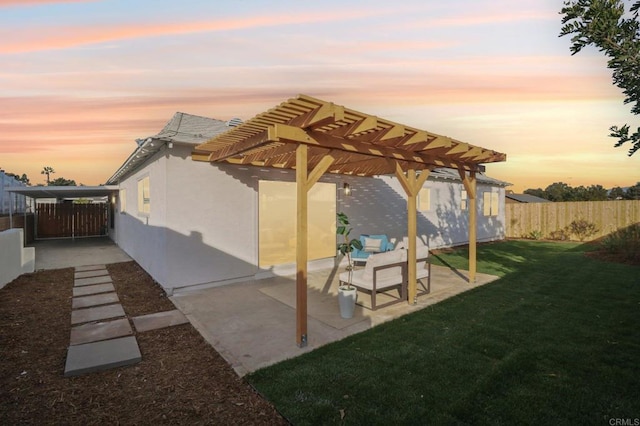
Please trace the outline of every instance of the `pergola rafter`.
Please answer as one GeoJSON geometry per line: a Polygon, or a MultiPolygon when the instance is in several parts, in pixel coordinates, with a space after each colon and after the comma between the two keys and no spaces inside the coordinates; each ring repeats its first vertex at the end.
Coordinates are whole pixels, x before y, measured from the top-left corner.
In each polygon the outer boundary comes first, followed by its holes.
{"type": "Polygon", "coordinates": [[[476,173],[484,171],[483,163],[507,161],[505,154],[466,143],[444,136],[360,112],[304,95],[299,95],[196,147],[191,155],[194,161],[221,162],[242,165],[295,169],[298,195],[297,208],[297,332],[296,341],[301,346],[306,344],[306,336],[307,193],[324,172],[356,176],[396,175],[407,194],[408,201],[409,267],[409,303],[414,302],[417,287],[415,266],[417,195],[432,169],[442,167],[457,169],[469,196],[470,222],[469,226],[470,280],[475,279],[476,173]]]}

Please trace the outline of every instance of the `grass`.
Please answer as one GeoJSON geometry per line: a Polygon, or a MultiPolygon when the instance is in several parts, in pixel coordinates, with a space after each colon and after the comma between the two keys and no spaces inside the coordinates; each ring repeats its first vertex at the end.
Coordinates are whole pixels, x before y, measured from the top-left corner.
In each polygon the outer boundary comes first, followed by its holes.
{"type": "MultiPolygon", "coordinates": [[[[640,327],[640,267],[601,262],[584,256],[585,246],[574,243],[509,241],[478,247],[478,271],[500,275],[501,279],[422,310],[298,357],[255,372],[247,379],[295,425],[328,424],[609,424],[609,419],[640,417],[640,327]]],[[[462,250],[439,255],[437,261],[466,269],[466,252],[462,250]]]]}

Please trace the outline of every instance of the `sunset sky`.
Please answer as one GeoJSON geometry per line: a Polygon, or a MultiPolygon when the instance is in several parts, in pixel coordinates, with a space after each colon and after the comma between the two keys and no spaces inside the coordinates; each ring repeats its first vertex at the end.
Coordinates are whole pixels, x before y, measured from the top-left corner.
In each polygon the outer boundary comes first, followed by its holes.
{"type": "Polygon", "coordinates": [[[487,166],[488,175],[513,183],[515,192],[563,181],[571,185],[631,186],[640,180],[640,153],[628,158],[626,148],[612,148],[615,141],[607,136],[610,125],[639,124],[617,88],[613,86],[605,58],[593,48],[571,57],[569,38],[559,38],[561,0],[346,1],[163,0],[95,1],[0,0],[0,169],[29,176],[32,184],[43,183],[42,166],[52,166],[58,176],[88,185],[103,184],[135,148],[135,139],[156,134],[176,111],[226,120],[236,116],[245,120],[301,93],[507,154],[508,162],[487,166]]]}

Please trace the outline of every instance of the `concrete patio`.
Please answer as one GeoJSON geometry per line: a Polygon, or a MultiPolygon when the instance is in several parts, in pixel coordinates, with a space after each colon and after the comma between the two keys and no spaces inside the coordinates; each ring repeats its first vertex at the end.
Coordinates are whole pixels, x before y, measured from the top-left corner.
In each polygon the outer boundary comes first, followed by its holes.
{"type": "Polygon", "coordinates": [[[439,266],[432,266],[431,294],[420,296],[415,306],[403,302],[374,311],[357,307],[353,319],[344,319],[340,317],[337,299],[338,278],[335,269],[310,272],[308,278],[308,345],[303,348],[297,347],[295,341],[295,277],[277,277],[175,294],[170,298],[201,334],[232,366],[238,374],[242,376],[258,369],[310,351],[326,344],[365,330],[382,323],[429,306],[452,296],[498,279],[493,275],[477,274],[477,283],[469,284],[466,271],[459,271],[439,266]]]}
{"type": "Polygon", "coordinates": [[[133,260],[108,237],[92,237],[90,238],[36,240],[28,246],[35,247],[35,270],[61,269],[62,268],[75,267],[87,265],[104,264],[124,262],[133,260]]]}

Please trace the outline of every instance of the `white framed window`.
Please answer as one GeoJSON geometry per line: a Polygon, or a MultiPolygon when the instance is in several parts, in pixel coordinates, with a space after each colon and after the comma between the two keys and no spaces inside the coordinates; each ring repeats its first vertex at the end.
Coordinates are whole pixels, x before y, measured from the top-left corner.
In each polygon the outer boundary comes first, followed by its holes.
{"type": "Polygon", "coordinates": [[[460,209],[464,211],[464,210],[468,210],[468,195],[466,190],[462,189],[461,192],[461,196],[460,209]]]}
{"type": "Polygon", "coordinates": [[[146,176],[138,181],[138,192],[137,196],[138,202],[138,213],[144,215],[148,215],[150,212],[150,187],[149,176],[146,176]]]}
{"type": "Polygon", "coordinates": [[[499,207],[499,194],[496,192],[492,192],[488,191],[483,193],[483,212],[484,216],[497,216],[499,207]]]}
{"type": "Polygon", "coordinates": [[[122,214],[126,213],[126,189],[121,189],[120,188],[119,193],[120,213],[122,214]]]}
{"type": "Polygon", "coordinates": [[[421,211],[427,211],[431,210],[430,203],[430,188],[421,188],[418,194],[418,210],[421,211]]]}

